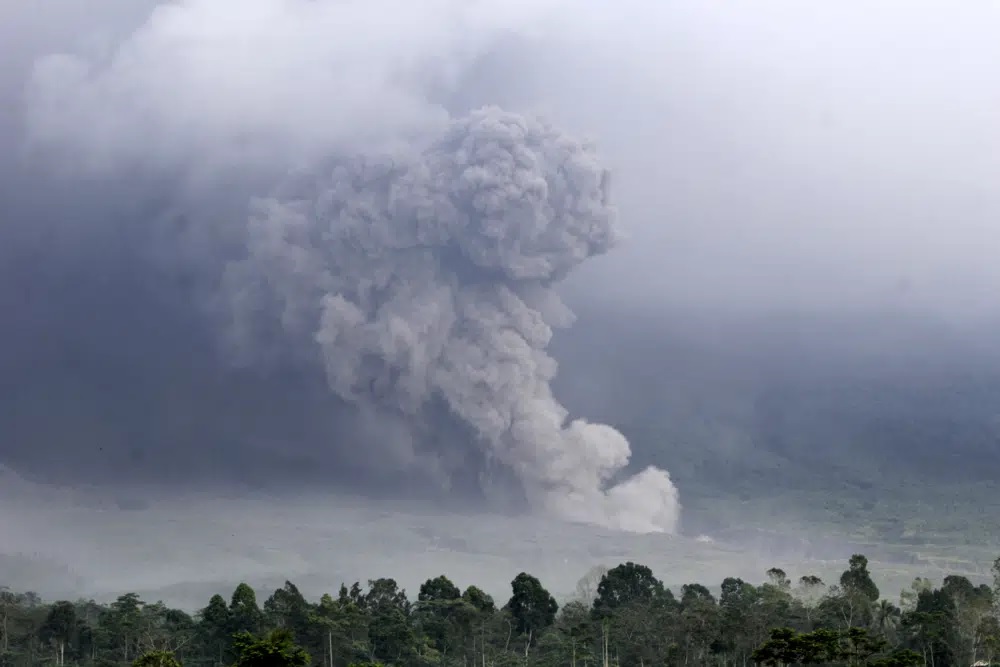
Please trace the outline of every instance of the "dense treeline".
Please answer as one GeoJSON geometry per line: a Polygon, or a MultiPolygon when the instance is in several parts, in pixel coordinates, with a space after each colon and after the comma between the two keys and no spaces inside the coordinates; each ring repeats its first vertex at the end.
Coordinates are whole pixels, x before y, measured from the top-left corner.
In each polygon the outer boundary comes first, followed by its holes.
{"type": "Polygon", "coordinates": [[[725,666],[810,664],[948,667],[991,664],[1000,651],[1000,559],[994,564],[995,586],[976,586],[963,576],[948,576],[939,588],[920,578],[894,603],[882,597],[869,572],[867,559],[857,554],[832,586],[808,574],[793,582],[779,569],[768,570],[766,582],[758,585],[727,577],[716,594],[696,582],[672,592],[645,566],[629,562],[608,570],[599,568],[580,581],[575,598],[560,606],[537,578],[522,572],[511,582],[511,597],[500,604],[475,585],[461,590],[444,575],[424,582],[413,600],[389,577],[341,588],[336,596],[327,594],[312,603],[289,581],[260,604],[253,588],[240,583],[228,600],[215,594],[195,616],[127,593],[108,605],[87,601],[45,603],[33,594],[0,589],[0,667],[92,665],[157,667],[237,665],[247,667],[322,665],[330,667],[370,664],[406,666],[597,666],[708,665],[725,666]]]}

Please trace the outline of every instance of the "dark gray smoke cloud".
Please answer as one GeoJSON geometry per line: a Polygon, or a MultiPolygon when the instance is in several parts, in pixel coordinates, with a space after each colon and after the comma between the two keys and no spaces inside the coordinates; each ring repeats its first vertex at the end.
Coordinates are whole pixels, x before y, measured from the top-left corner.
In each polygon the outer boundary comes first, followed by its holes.
{"type": "MultiPolygon", "coordinates": [[[[558,364],[545,352],[554,327],[569,325],[572,316],[552,288],[582,261],[612,249],[619,235],[605,170],[590,147],[529,116],[488,108],[455,119],[432,97],[450,73],[437,60],[461,61],[468,37],[452,28],[440,35],[380,31],[379,40],[402,38],[416,64],[387,51],[369,59],[368,42],[334,40],[379,19],[375,10],[347,4],[263,1],[239,4],[240,27],[229,25],[231,7],[200,1],[161,5],[141,28],[109,56],[56,55],[38,62],[27,95],[30,148],[69,178],[138,179],[137,192],[153,186],[170,202],[126,212],[114,236],[134,239],[129,249],[148,262],[160,281],[185,278],[194,286],[185,293],[162,287],[160,297],[199,304],[221,340],[221,354],[251,371],[312,373],[321,368],[340,406],[352,405],[362,426],[328,446],[368,451],[367,466],[412,467],[447,488],[476,461],[480,486],[490,487],[490,468],[510,471],[532,505],[558,516],[627,530],[673,532],[678,518],[677,492],[665,471],[651,468],[623,482],[618,476],[631,457],[628,441],[612,427],[572,418],[550,391],[558,364]],[[247,212],[245,196],[260,194],[247,212]]],[[[486,33],[503,26],[491,6],[442,3],[442,8],[474,29],[487,16],[486,33]]]]}

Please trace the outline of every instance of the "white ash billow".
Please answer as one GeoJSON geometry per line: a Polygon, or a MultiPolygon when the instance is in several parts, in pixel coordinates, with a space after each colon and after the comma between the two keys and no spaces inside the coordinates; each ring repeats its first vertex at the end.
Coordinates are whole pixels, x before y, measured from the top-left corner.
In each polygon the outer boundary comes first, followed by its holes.
{"type": "Polygon", "coordinates": [[[515,473],[535,508],[572,520],[639,532],[674,532],[679,510],[676,490],[666,472],[652,467],[621,483],[611,483],[629,462],[630,446],[622,434],[609,426],[573,419],[553,395],[550,386],[558,365],[546,352],[554,327],[568,325],[573,320],[553,286],[586,258],[609,251],[618,239],[616,212],[609,202],[607,175],[590,147],[535,119],[488,107],[454,121],[422,149],[330,160],[315,168],[295,172],[271,197],[255,200],[246,230],[247,255],[226,267],[222,296],[230,311],[231,338],[246,360],[261,359],[273,349],[276,331],[282,347],[323,363],[332,392],[347,401],[421,425],[431,404],[440,402],[475,434],[473,445],[515,473]]]}

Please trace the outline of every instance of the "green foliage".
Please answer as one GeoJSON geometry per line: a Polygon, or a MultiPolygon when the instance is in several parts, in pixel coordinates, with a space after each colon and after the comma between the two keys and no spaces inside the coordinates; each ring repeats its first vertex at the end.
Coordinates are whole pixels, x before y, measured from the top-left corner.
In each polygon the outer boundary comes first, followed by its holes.
{"type": "Polygon", "coordinates": [[[924,658],[917,652],[907,649],[895,649],[887,656],[873,660],[868,663],[871,667],[913,667],[924,664],[924,658]]]}
{"type": "Polygon", "coordinates": [[[576,600],[560,607],[536,577],[522,572],[511,583],[511,599],[501,608],[477,586],[460,587],[443,574],[425,581],[413,602],[392,578],[341,586],[336,595],[324,594],[314,603],[290,581],[274,591],[259,608],[255,590],[241,583],[228,599],[214,594],[196,616],[127,594],[106,605],[85,601],[44,603],[36,595],[0,589],[0,667],[305,667],[312,664],[328,667],[466,667],[470,665],[536,667],[660,665],[666,666],[822,665],[856,667],[960,666],[1000,663],[1000,617],[997,590],[959,576],[947,576],[937,588],[928,580],[916,581],[898,606],[875,596],[867,559],[856,554],[834,587],[809,574],[794,579],[778,568],[769,569],[759,585],[728,576],[718,589],[695,581],[681,586],[676,599],[647,566],[629,562],[603,572],[593,602],[576,600]]]}
{"type": "Polygon", "coordinates": [[[245,583],[240,583],[232,594],[229,610],[229,634],[233,635],[239,633],[255,633],[259,631],[262,625],[263,615],[258,605],[255,590],[245,583]]]}
{"type": "Polygon", "coordinates": [[[479,611],[485,613],[493,613],[495,610],[495,604],[493,598],[475,586],[469,586],[462,594],[463,600],[479,611]]]}
{"type": "Polygon", "coordinates": [[[879,590],[872,579],[868,570],[868,560],[864,555],[855,554],[850,558],[848,570],[843,573],[840,579],[840,585],[847,594],[861,596],[873,602],[879,599],[879,590]]]}
{"type": "Polygon", "coordinates": [[[446,576],[442,575],[434,579],[431,579],[422,584],[419,591],[418,598],[418,602],[446,602],[456,600],[461,597],[461,591],[446,576]]]}
{"type": "Polygon", "coordinates": [[[598,584],[597,596],[593,604],[593,609],[596,616],[601,618],[609,616],[618,608],[636,604],[647,604],[662,600],[666,597],[663,583],[655,577],[649,567],[628,562],[606,572],[598,584]]]}
{"type": "Polygon", "coordinates": [[[789,627],[772,629],[769,639],[752,653],[754,661],[761,665],[777,666],[793,664],[802,665],[817,665],[843,663],[851,665],[879,666],[885,667],[923,664],[923,658],[917,653],[904,649],[889,649],[885,639],[871,635],[867,629],[854,627],[844,630],[819,629],[806,633],[799,633],[789,627]]]}
{"type": "Polygon", "coordinates": [[[176,658],[173,652],[160,650],[146,652],[138,658],[132,663],[133,667],[181,667],[180,663],[176,658]]]}
{"type": "Polygon", "coordinates": [[[554,621],[558,606],[552,595],[545,589],[537,578],[522,571],[512,582],[512,596],[506,607],[511,615],[517,632],[522,634],[539,632],[551,625],[554,621]]]}
{"type": "Polygon", "coordinates": [[[305,667],[311,663],[311,656],[301,647],[296,645],[291,632],[285,629],[275,629],[263,638],[259,638],[247,632],[238,633],[234,638],[234,646],[237,652],[236,667],[305,667]]]}

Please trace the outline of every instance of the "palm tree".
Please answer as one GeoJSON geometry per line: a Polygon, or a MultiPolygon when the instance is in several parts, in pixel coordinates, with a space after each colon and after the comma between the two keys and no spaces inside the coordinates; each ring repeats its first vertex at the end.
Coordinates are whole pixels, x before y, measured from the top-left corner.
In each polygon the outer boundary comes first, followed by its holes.
{"type": "Polygon", "coordinates": [[[896,631],[901,619],[901,610],[888,600],[882,599],[874,609],[873,620],[874,629],[878,631],[891,645],[896,645],[896,631]]]}

